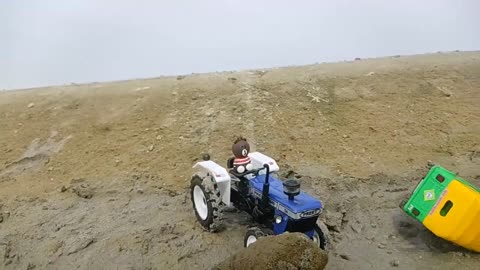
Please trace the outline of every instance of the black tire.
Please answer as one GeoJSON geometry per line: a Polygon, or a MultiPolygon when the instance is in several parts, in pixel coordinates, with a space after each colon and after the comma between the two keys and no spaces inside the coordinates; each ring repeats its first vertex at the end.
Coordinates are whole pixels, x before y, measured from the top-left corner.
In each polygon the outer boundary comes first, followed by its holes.
{"type": "Polygon", "coordinates": [[[255,239],[253,240],[255,241],[262,237],[263,237],[274,234],[273,233],[273,231],[266,229],[262,229],[258,227],[252,227],[248,229],[244,237],[244,247],[247,248],[252,244],[251,239],[255,239]]]}
{"type": "MultiPolygon", "coordinates": [[[[200,176],[194,175],[191,180],[190,192],[192,205],[196,216],[197,220],[205,230],[212,232],[216,232],[220,230],[222,223],[223,218],[222,205],[220,190],[215,182],[212,177],[208,175],[203,179],[200,176]],[[195,200],[195,190],[202,193],[204,197],[203,203],[206,205],[206,212],[204,211],[198,212],[195,200]]],[[[199,208],[205,209],[204,204],[199,208]]]]}
{"type": "Polygon", "coordinates": [[[316,224],[314,228],[314,240],[318,245],[321,249],[326,250],[329,243],[328,233],[328,229],[323,223],[319,222],[318,223],[320,224],[316,224]],[[315,239],[317,236],[318,238],[319,239],[315,239]]]}

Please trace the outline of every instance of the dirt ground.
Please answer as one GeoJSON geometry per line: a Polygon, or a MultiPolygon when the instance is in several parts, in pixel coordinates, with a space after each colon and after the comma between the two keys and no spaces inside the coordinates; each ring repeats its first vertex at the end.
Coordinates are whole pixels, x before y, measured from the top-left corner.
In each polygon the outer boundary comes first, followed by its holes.
{"type": "Polygon", "coordinates": [[[216,73],[115,82],[60,86],[38,89],[0,92],[0,269],[209,269],[243,248],[243,236],[249,223],[248,217],[240,213],[227,212],[225,230],[216,234],[204,232],[196,222],[188,193],[188,188],[193,164],[206,152],[222,165],[226,163],[234,137],[241,134],[249,140],[254,151],[261,151],[277,160],[283,172],[292,174],[302,182],[302,188],[321,199],[327,207],[322,217],[330,229],[332,242],[327,269],[478,269],[480,256],[437,238],[401,212],[397,205],[413,188],[427,170],[424,166],[431,160],[459,174],[476,185],[480,185],[480,52],[453,52],[417,56],[397,57],[274,69],[216,73]]]}

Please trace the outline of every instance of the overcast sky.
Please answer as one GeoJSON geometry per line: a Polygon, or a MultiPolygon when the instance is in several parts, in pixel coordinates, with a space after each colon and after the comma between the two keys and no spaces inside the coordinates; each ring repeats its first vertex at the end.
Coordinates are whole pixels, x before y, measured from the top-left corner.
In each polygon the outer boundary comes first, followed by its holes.
{"type": "Polygon", "coordinates": [[[306,64],[318,62],[348,60],[358,57],[369,57],[457,50],[480,50],[480,0],[413,0],[409,1],[311,0],[296,1],[266,0],[169,0],[0,0],[0,89],[11,89],[84,82],[103,81],[155,76],[306,64]]]}

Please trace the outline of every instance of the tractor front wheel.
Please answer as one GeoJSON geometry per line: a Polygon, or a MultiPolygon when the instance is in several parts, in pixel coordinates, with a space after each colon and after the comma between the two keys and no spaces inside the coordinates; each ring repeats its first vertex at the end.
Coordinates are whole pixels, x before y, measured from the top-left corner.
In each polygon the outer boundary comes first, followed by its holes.
{"type": "Polygon", "coordinates": [[[273,233],[271,230],[263,229],[256,227],[251,227],[253,228],[249,228],[246,233],[244,239],[244,247],[247,248],[254,243],[260,238],[265,236],[272,235],[273,233]]]}
{"type": "Polygon", "coordinates": [[[322,249],[325,250],[327,249],[328,239],[328,229],[323,223],[319,222],[317,222],[321,224],[320,225],[316,224],[314,228],[313,242],[317,245],[322,249]]]}

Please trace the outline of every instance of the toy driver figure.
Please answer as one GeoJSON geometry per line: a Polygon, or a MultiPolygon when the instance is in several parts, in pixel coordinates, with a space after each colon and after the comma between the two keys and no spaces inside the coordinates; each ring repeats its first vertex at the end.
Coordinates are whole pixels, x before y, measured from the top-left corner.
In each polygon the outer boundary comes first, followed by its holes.
{"type": "Polygon", "coordinates": [[[250,159],[248,156],[250,149],[250,147],[246,139],[242,137],[238,137],[235,141],[232,147],[232,151],[235,157],[233,163],[233,168],[236,172],[241,173],[243,173],[252,169],[253,169],[253,165],[250,163],[250,159]]]}

